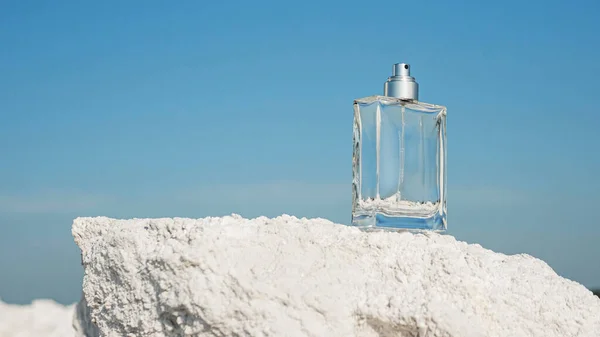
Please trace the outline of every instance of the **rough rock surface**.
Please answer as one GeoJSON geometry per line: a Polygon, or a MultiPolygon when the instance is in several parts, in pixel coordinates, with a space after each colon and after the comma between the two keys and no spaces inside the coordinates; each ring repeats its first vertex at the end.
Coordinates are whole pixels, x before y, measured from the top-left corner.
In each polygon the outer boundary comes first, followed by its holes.
{"type": "Polygon", "coordinates": [[[7,304],[0,301],[0,337],[74,337],[75,333],[72,324],[74,313],[74,305],[66,306],[57,303],[51,300],[43,299],[33,301],[30,305],[21,305],[7,304]]]}
{"type": "Polygon", "coordinates": [[[580,284],[560,277],[544,262],[527,255],[507,256],[439,234],[367,233],[322,219],[299,219],[286,215],[276,218],[245,219],[235,215],[221,218],[187,219],[147,219],[117,220],[103,217],[75,219],[72,233],[82,252],[84,270],[83,299],[77,312],[87,336],[425,336],[431,337],[508,336],[600,336],[600,300],[580,284]]]}

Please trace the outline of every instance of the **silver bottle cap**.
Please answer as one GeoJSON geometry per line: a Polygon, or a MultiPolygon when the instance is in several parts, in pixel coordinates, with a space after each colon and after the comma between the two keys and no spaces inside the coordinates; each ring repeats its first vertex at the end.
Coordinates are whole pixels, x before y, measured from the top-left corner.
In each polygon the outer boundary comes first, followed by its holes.
{"type": "Polygon", "coordinates": [[[393,65],[392,76],[388,78],[384,85],[384,96],[392,97],[409,100],[418,100],[418,83],[416,83],[414,77],[410,76],[410,65],[405,63],[398,63],[393,65]]]}

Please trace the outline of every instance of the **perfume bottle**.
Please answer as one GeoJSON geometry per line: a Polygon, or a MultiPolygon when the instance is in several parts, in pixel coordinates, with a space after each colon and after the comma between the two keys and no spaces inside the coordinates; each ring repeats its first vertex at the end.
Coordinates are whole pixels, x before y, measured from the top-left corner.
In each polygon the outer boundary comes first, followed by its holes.
{"type": "Polygon", "coordinates": [[[410,65],[405,63],[393,64],[392,76],[384,83],[384,96],[377,95],[361,98],[354,101],[352,208],[352,225],[365,229],[411,230],[422,231],[428,230],[443,231],[447,229],[446,186],[446,107],[418,101],[418,84],[410,74],[410,65]]]}

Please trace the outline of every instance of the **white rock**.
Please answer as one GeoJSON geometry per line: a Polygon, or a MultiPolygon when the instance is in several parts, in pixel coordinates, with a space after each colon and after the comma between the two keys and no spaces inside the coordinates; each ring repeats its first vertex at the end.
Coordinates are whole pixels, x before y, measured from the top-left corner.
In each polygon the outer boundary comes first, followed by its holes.
{"type": "Polygon", "coordinates": [[[41,299],[33,301],[30,305],[17,305],[7,304],[0,301],[0,337],[74,337],[75,333],[72,324],[74,313],[74,305],[66,306],[57,303],[51,300],[41,299]]]}
{"type": "Polygon", "coordinates": [[[221,218],[189,219],[148,219],[116,220],[103,217],[75,219],[72,233],[81,250],[85,274],[79,316],[87,336],[426,336],[499,336],[560,336],[600,336],[600,300],[580,284],[560,277],[544,262],[526,255],[507,256],[439,234],[369,233],[321,219],[299,219],[286,215],[273,219],[263,217],[250,220],[235,215],[221,218]]]}

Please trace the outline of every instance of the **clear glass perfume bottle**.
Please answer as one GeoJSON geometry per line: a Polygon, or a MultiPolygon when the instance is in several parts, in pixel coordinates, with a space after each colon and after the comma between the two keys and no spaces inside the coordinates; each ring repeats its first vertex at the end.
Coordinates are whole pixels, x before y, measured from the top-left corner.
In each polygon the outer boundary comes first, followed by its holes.
{"type": "Polygon", "coordinates": [[[420,230],[443,231],[447,229],[446,188],[446,107],[418,101],[418,85],[410,74],[410,65],[403,63],[394,64],[392,76],[385,83],[383,96],[376,95],[354,100],[353,157],[353,178],[352,225],[365,229],[420,230]]]}

